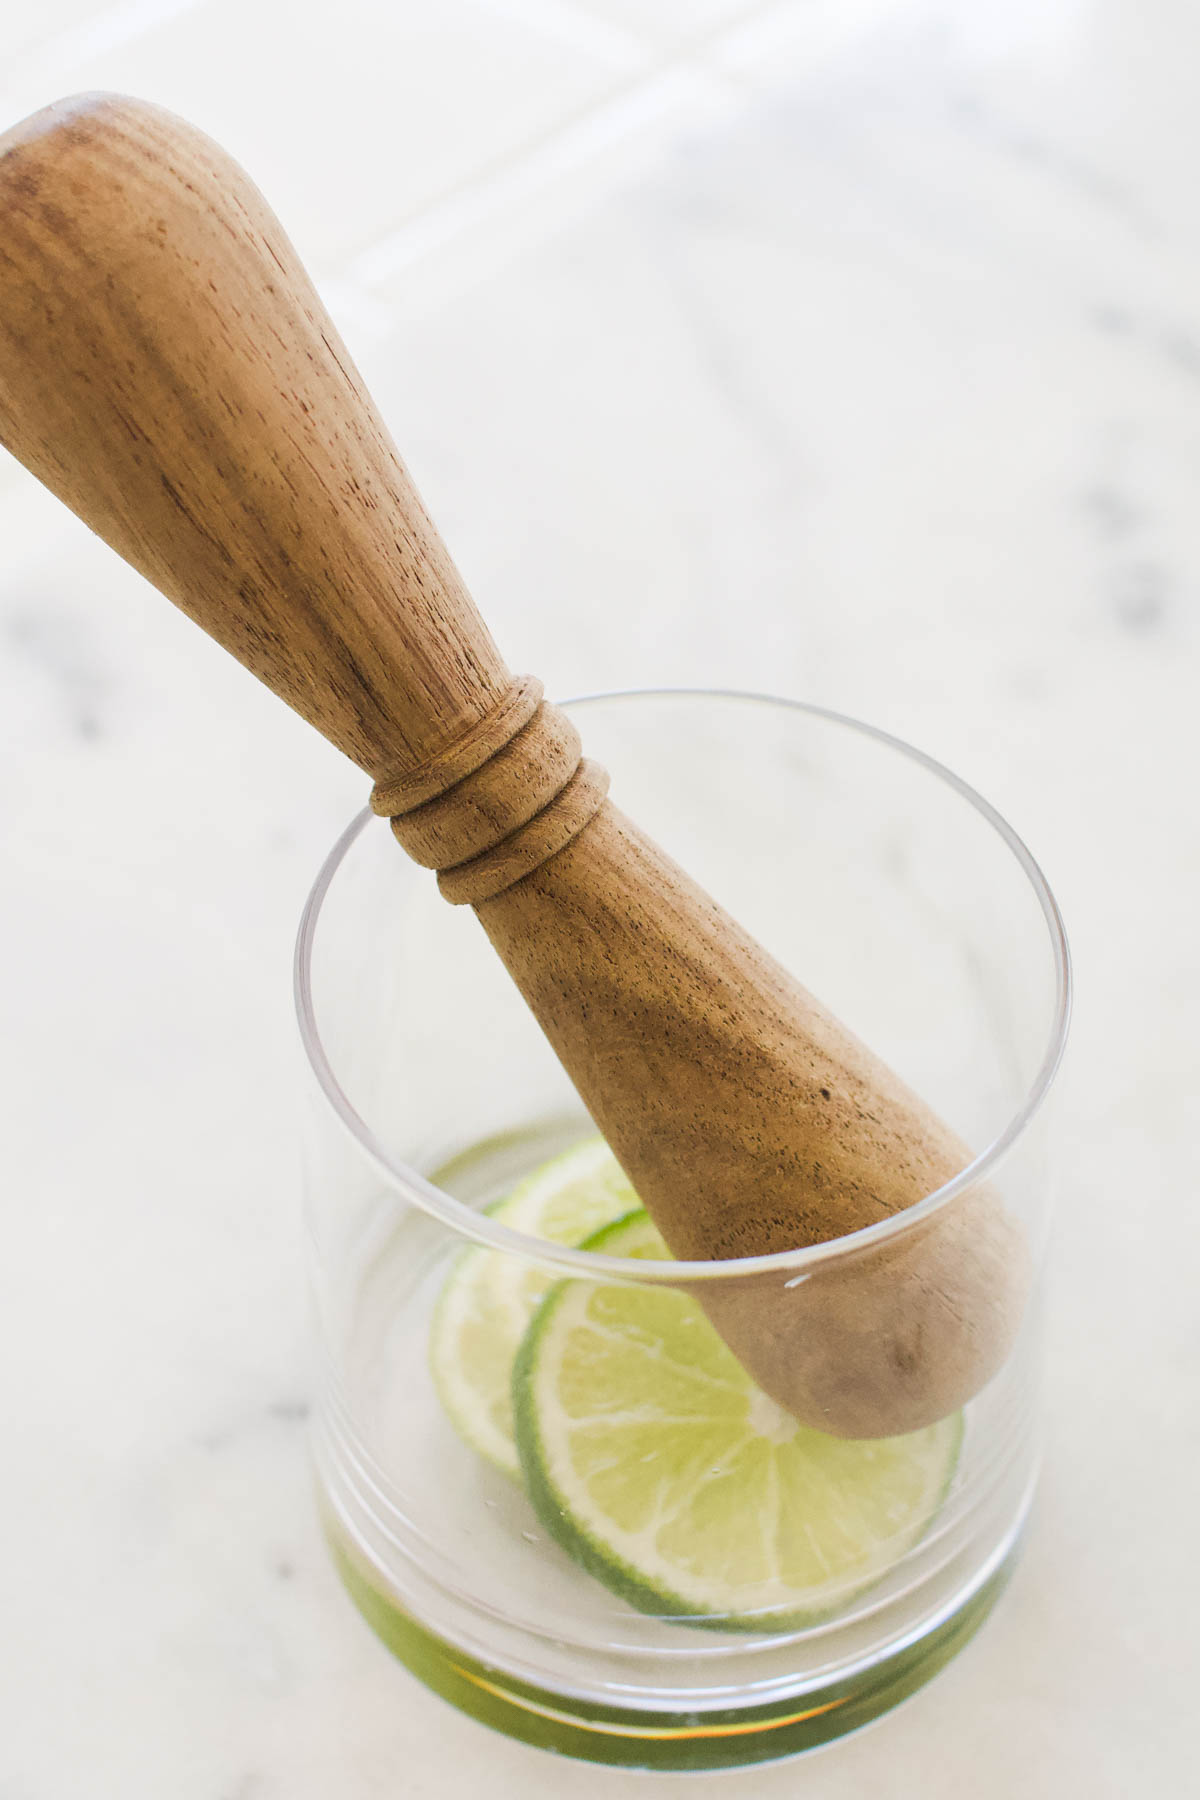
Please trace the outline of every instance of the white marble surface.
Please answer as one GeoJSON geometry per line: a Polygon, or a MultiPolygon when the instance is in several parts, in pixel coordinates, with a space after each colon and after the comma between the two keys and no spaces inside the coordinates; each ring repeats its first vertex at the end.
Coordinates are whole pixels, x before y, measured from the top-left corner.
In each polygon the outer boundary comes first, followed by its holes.
{"type": "MultiPolygon", "coordinates": [[[[49,0],[0,13],[0,112],[5,123],[64,91],[118,86],[184,109],[249,162],[312,263],[513,666],[540,670],[552,692],[663,681],[737,684],[807,697],[879,722],[957,766],[1022,829],[1059,891],[1075,944],[1080,990],[1073,1052],[1060,1097],[1062,1167],[1046,1473],[1023,1564],[1002,1607],[969,1651],[900,1713],[810,1762],[719,1778],[723,1795],[854,1800],[1169,1797],[1197,1792],[1190,1718],[1196,1664],[1200,1223],[1197,722],[1200,687],[1200,118],[1194,100],[1200,21],[1186,0],[828,0],[757,6],[732,0],[347,0],[335,9],[262,0],[49,0]]],[[[4,1800],[422,1800],[465,1792],[607,1800],[629,1778],[540,1756],[458,1717],[391,1662],[344,1600],[316,1539],[305,1464],[305,1297],[294,1138],[290,941],[309,878],[364,784],[7,462],[0,470],[0,808],[6,1205],[0,1276],[0,1406],[6,1455],[0,1538],[0,1797],[4,1800]]]]}

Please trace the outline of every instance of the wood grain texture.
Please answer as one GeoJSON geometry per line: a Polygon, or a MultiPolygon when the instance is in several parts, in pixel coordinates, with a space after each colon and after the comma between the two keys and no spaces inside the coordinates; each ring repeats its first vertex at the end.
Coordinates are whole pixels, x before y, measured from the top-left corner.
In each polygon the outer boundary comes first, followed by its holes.
{"type": "MultiPolygon", "coordinates": [[[[471,903],[588,1106],[678,1256],[726,1259],[837,1239],[913,1205],[966,1165],[971,1154],[923,1104],[605,799],[607,780],[532,678],[511,678],[424,510],[377,414],[281,229],[246,176],[200,133],[140,102],[96,95],[48,109],[0,142],[0,439],[94,529],[375,779],[374,804],[451,900],[471,903]]],[[[939,1418],[977,1392],[1004,1359],[1023,1309],[1029,1262],[1020,1233],[994,1195],[977,1188],[904,1237],[788,1288],[782,1277],[700,1290],[718,1327],[767,1391],[807,1422],[848,1435],[889,1435],[939,1418]]]]}

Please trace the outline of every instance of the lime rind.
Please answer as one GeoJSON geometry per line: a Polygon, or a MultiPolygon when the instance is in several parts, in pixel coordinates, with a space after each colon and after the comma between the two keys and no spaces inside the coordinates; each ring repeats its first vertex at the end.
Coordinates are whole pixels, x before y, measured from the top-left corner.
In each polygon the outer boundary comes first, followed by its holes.
{"type": "MultiPolygon", "coordinates": [[[[643,1612],[715,1629],[778,1632],[816,1625],[871,1588],[920,1540],[943,1504],[957,1465],[963,1434],[961,1413],[901,1440],[837,1440],[797,1425],[751,1383],[689,1295],[668,1288],[646,1289],[574,1280],[557,1283],[544,1298],[513,1362],[513,1404],[517,1446],[528,1495],[546,1531],[586,1570],[627,1603],[643,1612]],[[772,1529],[777,1544],[810,1545],[813,1560],[828,1570],[823,1579],[790,1585],[771,1572],[767,1544],[772,1529]],[[655,1506],[652,1462],[676,1439],[675,1487],[693,1495],[672,1516],[655,1506]],[[594,1441],[591,1467],[583,1477],[571,1459],[569,1418],[573,1408],[577,1429],[594,1441]],[[762,1568],[753,1581],[723,1578],[719,1565],[730,1558],[762,1568]],[[589,1363],[604,1360],[591,1416],[586,1412],[589,1363]],[[638,1357],[655,1359],[652,1390],[639,1389],[638,1357]],[[639,1468],[647,1518],[613,1517],[638,1499],[639,1468]],[[671,1362],[670,1339],[687,1330],[687,1357],[671,1362]],[[579,1349],[574,1388],[566,1346],[573,1333],[579,1349]]],[[[583,1248],[632,1257],[662,1257],[666,1251],[647,1214],[640,1208],[589,1237],[583,1248]]]]}

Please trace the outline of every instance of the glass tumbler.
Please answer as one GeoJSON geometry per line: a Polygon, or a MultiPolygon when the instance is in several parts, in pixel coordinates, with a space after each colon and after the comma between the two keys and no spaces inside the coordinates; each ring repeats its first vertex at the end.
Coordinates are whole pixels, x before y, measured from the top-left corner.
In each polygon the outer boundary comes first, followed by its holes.
{"type": "Polygon", "coordinates": [[[450,906],[368,812],[351,823],[323,866],[304,913],[297,950],[297,1006],[309,1073],[305,1173],[321,1351],[314,1454],[324,1527],[347,1590],[383,1641],[426,1684],[467,1713],[529,1743],[600,1762],[667,1771],[734,1766],[792,1754],[851,1731],[914,1691],[963,1645],[991,1610],[1010,1573],[1036,1474],[1040,1288],[1050,1197],[1046,1102],[1067,1033],[1070,965],[1057,906],[1030,853],[990,806],[938,763],[881,732],[814,707],[746,694],[671,691],[603,695],[569,704],[589,754],[611,770],[613,799],[954,1128],[975,1159],[909,1211],[833,1242],[741,1262],[677,1263],[667,1258],[469,907],[450,906]],[[819,1353],[829,1295],[914,1250],[987,1185],[1015,1224],[1029,1274],[1022,1318],[1000,1369],[960,1413],[898,1438],[842,1441],[801,1427],[749,1382],[708,1321],[730,1293],[794,1308],[819,1353]]]}

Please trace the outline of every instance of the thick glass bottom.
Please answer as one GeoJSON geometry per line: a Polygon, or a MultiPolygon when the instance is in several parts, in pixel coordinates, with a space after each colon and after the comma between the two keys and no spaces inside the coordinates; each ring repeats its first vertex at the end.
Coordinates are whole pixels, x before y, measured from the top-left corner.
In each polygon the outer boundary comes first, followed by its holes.
{"type": "Polygon", "coordinates": [[[999,1566],[914,1641],[909,1641],[858,1673],[773,1703],[695,1712],[659,1712],[598,1704],[535,1687],[471,1658],[418,1623],[373,1583],[364,1569],[331,1532],[330,1541],[337,1567],[351,1598],[384,1644],[428,1687],[468,1715],[516,1739],[556,1753],[603,1764],[658,1771],[701,1771],[750,1765],[796,1755],[846,1735],[882,1715],[928,1682],[975,1635],[1003,1592],[1015,1563],[1018,1545],[1010,1547],[999,1566]]]}

